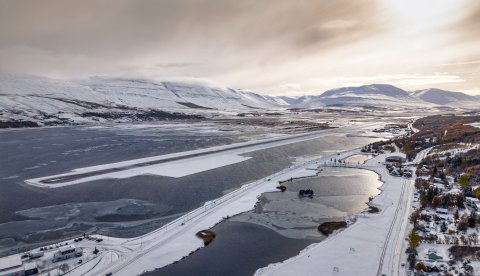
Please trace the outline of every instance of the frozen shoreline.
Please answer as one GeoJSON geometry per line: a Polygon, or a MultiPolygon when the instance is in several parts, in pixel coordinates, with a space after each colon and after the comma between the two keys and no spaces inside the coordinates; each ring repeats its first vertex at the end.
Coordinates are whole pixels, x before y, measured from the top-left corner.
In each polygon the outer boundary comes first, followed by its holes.
{"type": "MultiPolygon", "coordinates": [[[[314,170],[321,162],[328,162],[330,157],[343,158],[359,152],[358,149],[324,157],[291,167],[263,179],[247,184],[236,190],[222,197],[206,203],[205,205],[158,229],[140,237],[125,239],[96,235],[104,239],[101,243],[85,240],[76,244],[88,250],[97,246],[101,253],[98,258],[88,263],[75,268],[69,275],[100,275],[112,272],[116,275],[137,275],[172,263],[203,246],[203,242],[194,235],[201,230],[211,228],[226,217],[235,215],[253,209],[260,195],[266,192],[275,191],[279,181],[302,176],[314,175],[318,172],[314,170]]],[[[351,130],[336,129],[317,134],[316,136],[324,135],[341,134],[351,130]]],[[[294,142],[300,142],[304,139],[298,138],[294,142]]],[[[251,146],[247,149],[257,148],[261,146],[251,146]]]]}
{"type": "MultiPolygon", "coordinates": [[[[407,227],[409,211],[412,199],[414,178],[406,179],[389,175],[382,163],[385,157],[393,154],[382,154],[366,162],[367,168],[378,173],[384,183],[380,188],[382,192],[369,203],[381,209],[380,213],[374,214],[363,213],[358,215],[355,223],[333,236],[319,243],[313,244],[294,257],[279,263],[272,264],[256,271],[255,275],[318,275],[318,271],[343,275],[403,275],[400,264],[403,254],[405,243],[404,239],[407,227]]],[[[420,158],[424,154],[418,154],[416,159],[420,158]]]]}
{"type": "Polygon", "coordinates": [[[134,238],[125,239],[96,235],[104,240],[100,243],[84,239],[76,245],[90,250],[95,247],[99,249],[101,253],[96,259],[75,268],[69,275],[104,275],[112,271],[114,275],[136,275],[162,267],[179,260],[193,251],[204,246],[203,241],[194,236],[198,231],[211,228],[226,217],[235,215],[253,209],[260,195],[266,192],[278,191],[276,187],[279,181],[297,177],[313,176],[317,174],[316,169],[321,162],[327,162],[332,156],[345,157],[357,153],[357,149],[335,155],[324,157],[291,167],[268,177],[245,185],[238,189],[218,199],[208,202],[203,206],[160,228],[145,235],[134,238]]]}
{"type": "MultiPolygon", "coordinates": [[[[100,179],[109,178],[127,178],[143,174],[152,174],[173,177],[180,177],[193,174],[241,162],[250,159],[240,155],[250,152],[295,143],[311,140],[329,135],[342,134],[349,133],[353,128],[336,128],[332,129],[323,130],[311,133],[276,137],[256,140],[252,141],[183,152],[150,157],[75,169],[67,173],[60,174],[25,180],[25,183],[34,186],[45,188],[55,188],[83,183],[100,179]]],[[[371,123],[357,126],[353,129],[359,129],[380,124],[382,123],[371,123]]]]}

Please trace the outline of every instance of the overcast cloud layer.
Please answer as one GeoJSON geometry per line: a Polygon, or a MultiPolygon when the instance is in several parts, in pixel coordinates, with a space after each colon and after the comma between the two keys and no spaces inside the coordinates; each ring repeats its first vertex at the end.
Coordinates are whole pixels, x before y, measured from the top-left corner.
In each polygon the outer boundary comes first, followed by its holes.
{"type": "Polygon", "coordinates": [[[84,1],[18,0],[0,1],[0,71],[33,74],[61,78],[81,78],[93,75],[104,75],[153,78],[159,80],[199,80],[233,87],[250,89],[274,95],[317,94],[333,87],[374,83],[390,83],[408,90],[434,87],[480,95],[480,0],[459,0],[323,1],[318,0],[306,1],[274,0],[269,1],[187,0],[155,1],[146,0],[84,1]]]}

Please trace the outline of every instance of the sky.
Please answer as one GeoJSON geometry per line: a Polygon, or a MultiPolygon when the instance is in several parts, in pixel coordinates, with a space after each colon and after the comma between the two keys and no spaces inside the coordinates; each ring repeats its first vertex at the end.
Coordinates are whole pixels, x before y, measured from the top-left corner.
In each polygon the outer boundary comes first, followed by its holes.
{"type": "Polygon", "coordinates": [[[0,72],[29,74],[66,79],[78,79],[96,75],[147,78],[158,80],[193,81],[252,90],[271,95],[291,95],[319,94],[330,88],[377,83],[389,83],[410,91],[434,87],[480,95],[480,0],[368,0],[364,1],[348,0],[327,1],[323,0],[241,0],[163,0],[83,0],[79,1],[61,0],[0,0],[0,72]]]}

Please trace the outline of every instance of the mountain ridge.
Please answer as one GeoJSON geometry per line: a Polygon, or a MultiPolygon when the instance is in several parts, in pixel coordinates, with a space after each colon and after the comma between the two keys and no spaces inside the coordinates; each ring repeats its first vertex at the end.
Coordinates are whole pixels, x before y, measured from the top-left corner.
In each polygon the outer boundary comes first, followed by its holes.
{"type": "Polygon", "coordinates": [[[175,119],[175,116],[151,112],[156,111],[210,116],[214,113],[234,114],[248,112],[260,112],[270,110],[305,109],[314,109],[337,105],[391,108],[411,107],[418,108],[444,106],[451,107],[480,106],[480,98],[462,93],[443,90],[434,88],[411,92],[388,84],[373,84],[354,87],[342,87],[328,90],[321,94],[295,97],[281,96],[270,96],[243,89],[226,88],[193,83],[165,81],[161,82],[145,79],[108,77],[92,77],[80,80],[66,81],[28,75],[0,74],[0,121],[13,120],[31,120],[45,123],[66,122],[81,123],[91,121],[100,121],[120,118],[142,120],[152,114],[156,116],[164,116],[175,119]]]}

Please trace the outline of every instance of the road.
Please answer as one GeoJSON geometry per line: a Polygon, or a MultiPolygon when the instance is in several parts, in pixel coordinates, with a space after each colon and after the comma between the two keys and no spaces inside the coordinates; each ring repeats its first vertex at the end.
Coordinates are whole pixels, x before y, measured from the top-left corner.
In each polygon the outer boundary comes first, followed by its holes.
{"type": "MultiPolygon", "coordinates": [[[[414,186],[416,175],[414,174],[412,178],[405,181],[403,185],[406,192],[402,194],[397,207],[397,211],[391,227],[395,235],[391,236],[387,241],[386,252],[388,252],[388,261],[384,263],[382,261],[379,267],[379,271],[377,275],[385,274],[388,275],[406,275],[406,266],[402,266],[402,263],[406,264],[407,259],[407,255],[405,252],[407,248],[407,234],[410,228],[409,221],[409,217],[412,210],[413,193],[415,189],[414,186]],[[396,218],[400,218],[398,222],[396,218]]],[[[430,150],[430,148],[419,153],[411,163],[416,164],[422,160],[427,155],[430,150]]],[[[382,260],[385,259],[385,251],[382,256],[382,260]]],[[[414,167],[412,171],[416,171],[414,167]]]]}

